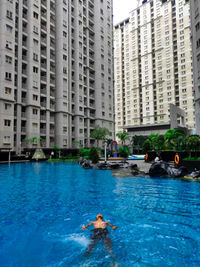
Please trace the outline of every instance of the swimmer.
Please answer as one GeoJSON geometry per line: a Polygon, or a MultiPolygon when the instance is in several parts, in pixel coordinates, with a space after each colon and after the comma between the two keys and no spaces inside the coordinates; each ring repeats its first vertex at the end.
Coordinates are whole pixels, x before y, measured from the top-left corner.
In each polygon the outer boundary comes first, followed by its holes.
{"type": "Polygon", "coordinates": [[[99,213],[96,217],[96,221],[88,223],[86,226],[82,226],[82,230],[84,230],[89,226],[93,225],[94,227],[93,232],[91,236],[91,241],[88,248],[86,252],[86,253],[88,256],[93,249],[98,241],[102,241],[104,244],[106,248],[106,249],[111,256],[115,257],[112,253],[111,249],[111,245],[112,241],[111,240],[108,236],[109,233],[106,227],[109,226],[114,230],[118,227],[116,226],[115,226],[108,222],[103,221],[103,216],[100,214],[99,213]]]}

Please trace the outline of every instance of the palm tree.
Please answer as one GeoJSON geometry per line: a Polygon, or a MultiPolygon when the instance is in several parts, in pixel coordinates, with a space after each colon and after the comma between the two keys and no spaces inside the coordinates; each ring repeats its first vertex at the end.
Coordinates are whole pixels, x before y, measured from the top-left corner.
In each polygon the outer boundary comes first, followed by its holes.
{"type": "Polygon", "coordinates": [[[123,146],[125,143],[125,141],[129,139],[129,135],[128,132],[122,131],[124,132],[119,132],[116,134],[117,136],[120,140],[123,146]]]}
{"type": "Polygon", "coordinates": [[[181,142],[179,141],[185,137],[185,133],[184,130],[180,130],[170,129],[169,130],[168,129],[164,135],[165,142],[166,148],[174,150],[176,148],[177,144],[177,143],[181,142]]]}
{"type": "Polygon", "coordinates": [[[106,136],[111,134],[108,129],[103,127],[97,126],[96,126],[94,130],[91,133],[90,137],[95,139],[97,142],[97,149],[99,146],[99,141],[104,141],[106,140],[106,136]]]}

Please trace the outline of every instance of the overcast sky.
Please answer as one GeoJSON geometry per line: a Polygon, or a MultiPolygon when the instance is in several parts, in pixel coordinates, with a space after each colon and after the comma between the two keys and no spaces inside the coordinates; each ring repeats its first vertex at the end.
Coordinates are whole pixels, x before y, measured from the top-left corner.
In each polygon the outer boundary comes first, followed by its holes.
{"type": "Polygon", "coordinates": [[[129,12],[133,10],[137,5],[137,0],[113,0],[113,5],[114,21],[114,25],[119,22],[125,19],[129,16],[129,12]]]}

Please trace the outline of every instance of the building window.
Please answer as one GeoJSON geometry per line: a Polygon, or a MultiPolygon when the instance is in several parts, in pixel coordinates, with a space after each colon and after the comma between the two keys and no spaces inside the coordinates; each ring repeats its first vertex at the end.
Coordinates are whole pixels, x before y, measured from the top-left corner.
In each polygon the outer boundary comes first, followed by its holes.
{"type": "Polygon", "coordinates": [[[5,103],[4,106],[5,110],[9,110],[11,108],[11,104],[7,103],[5,103]]]}
{"type": "Polygon", "coordinates": [[[32,125],[33,129],[37,129],[38,128],[38,124],[36,123],[32,123],[32,125]]]}
{"type": "Polygon", "coordinates": [[[36,101],[38,100],[38,96],[37,95],[33,95],[33,100],[36,101]]]}
{"type": "Polygon", "coordinates": [[[33,32],[37,34],[38,34],[38,27],[34,26],[33,27],[33,32]]]}
{"type": "Polygon", "coordinates": [[[7,19],[8,17],[11,21],[13,19],[12,14],[12,12],[8,10],[7,11],[7,19]]]}
{"type": "Polygon", "coordinates": [[[12,27],[11,26],[6,24],[6,31],[12,33],[12,27]]]}
{"type": "Polygon", "coordinates": [[[38,73],[38,68],[34,66],[33,67],[33,71],[34,73],[38,73]]]}
{"type": "Polygon", "coordinates": [[[4,126],[6,126],[10,127],[11,125],[11,120],[4,120],[4,126]]]}
{"type": "Polygon", "coordinates": [[[5,59],[6,63],[12,64],[12,57],[6,55],[5,59]]]}
{"type": "Polygon", "coordinates": [[[6,144],[10,144],[11,143],[11,139],[10,136],[4,136],[3,143],[6,144]]]}
{"type": "Polygon", "coordinates": [[[11,95],[11,90],[13,89],[6,87],[5,90],[5,94],[11,95]]]}
{"type": "Polygon", "coordinates": [[[9,81],[13,80],[12,79],[12,74],[8,72],[6,72],[5,75],[5,79],[9,81]]]}
{"type": "Polygon", "coordinates": [[[12,50],[12,42],[11,41],[7,41],[6,39],[6,48],[10,50],[12,50]]]}
{"type": "Polygon", "coordinates": [[[37,109],[33,109],[32,111],[33,115],[37,115],[38,114],[38,110],[37,109]]]}
{"type": "Polygon", "coordinates": [[[33,17],[36,19],[38,19],[38,15],[39,17],[38,13],[34,12],[33,13],[33,17]]]}
{"type": "Polygon", "coordinates": [[[38,54],[34,53],[33,54],[33,60],[38,62],[38,54]]]}

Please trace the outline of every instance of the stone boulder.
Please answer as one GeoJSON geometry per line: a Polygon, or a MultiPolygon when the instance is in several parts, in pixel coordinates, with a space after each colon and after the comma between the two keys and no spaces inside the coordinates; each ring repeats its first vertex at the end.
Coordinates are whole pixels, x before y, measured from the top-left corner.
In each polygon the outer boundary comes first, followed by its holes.
{"type": "Polygon", "coordinates": [[[149,173],[150,177],[158,177],[167,176],[168,174],[168,173],[167,169],[169,168],[169,164],[167,164],[167,163],[163,161],[158,161],[160,162],[154,162],[151,166],[149,170],[149,173]]]}
{"type": "Polygon", "coordinates": [[[152,177],[162,177],[169,176],[174,177],[176,178],[185,176],[188,172],[188,170],[184,167],[182,166],[178,169],[177,169],[170,167],[168,163],[163,161],[158,161],[160,162],[154,162],[151,166],[149,170],[149,175],[152,177]]]}
{"type": "Polygon", "coordinates": [[[189,174],[188,173],[188,177],[196,178],[200,178],[200,171],[195,171],[189,174]]]}
{"type": "Polygon", "coordinates": [[[92,169],[93,167],[93,165],[90,160],[86,159],[83,159],[82,163],[81,164],[82,168],[87,169],[92,169]]]}
{"type": "Polygon", "coordinates": [[[181,166],[181,167],[177,169],[169,167],[167,170],[168,170],[168,175],[171,175],[169,176],[177,178],[181,177],[184,177],[188,172],[187,168],[183,166],[181,166]]]}
{"type": "Polygon", "coordinates": [[[111,169],[111,164],[106,162],[101,163],[96,164],[95,168],[96,167],[98,169],[111,169]]]}

